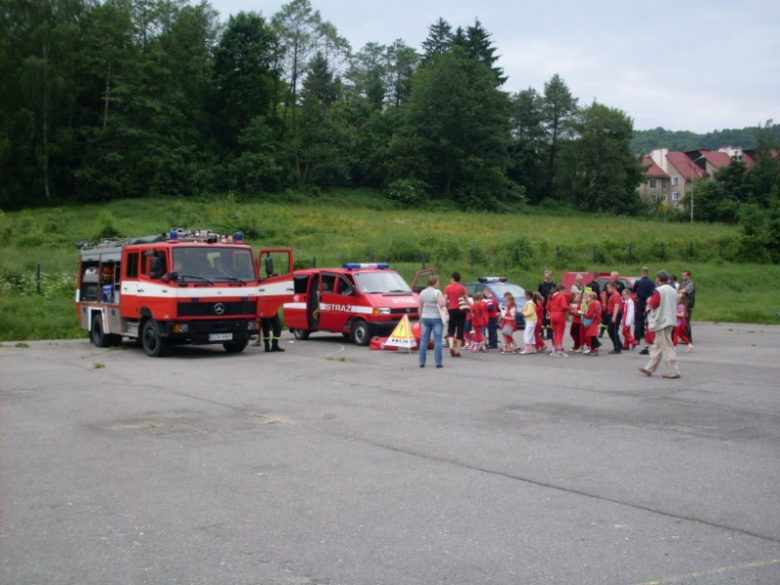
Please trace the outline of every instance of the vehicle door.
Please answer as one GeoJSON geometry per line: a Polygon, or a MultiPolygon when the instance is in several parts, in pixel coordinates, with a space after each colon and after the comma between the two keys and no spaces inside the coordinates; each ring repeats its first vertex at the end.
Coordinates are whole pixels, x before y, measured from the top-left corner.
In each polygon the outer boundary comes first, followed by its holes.
{"type": "Polygon", "coordinates": [[[428,277],[435,274],[435,270],[432,268],[426,268],[419,270],[416,274],[411,287],[413,292],[418,294],[424,290],[428,286],[427,283],[428,277]]]}
{"type": "Polygon", "coordinates": [[[290,329],[297,329],[308,331],[315,329],[312,325],[312,314],[316,307],[312,305],[317,294],[311,295],[311,288],[312,284],[316,279],[317,274],[306,273],[293,275],[293,294],[290,301],[284,303],[284,318],[286,327],[290,329]]]}
{"type": "Polygon", "coordinates": [[[293,274],[293,255],[291,249],[261,249],[258,255],[258,275],[259,279],[258,296],[258,317],[262,318],[271,317],[275,314],[283,304],[293,302],[293,297],[297,292],[293,274]]]}
{"type": "Polygon", "coordinates": [[[120,312],[123,317],[131,319],[138,319],[140,316],[140,306],[138,297],[139,277],[142,257],[140,251],[131,249],[125,249],[122,264],[122,272],[120,296],[120,312]]]}
{"type": "Polygon", "coordinates": [[[350,316],[352,305],[351,303],[346,303],[343,295],[339,295],[336,289],[339,282],[339,275],[333,273],[323,272],[320,283],[319,320],[319,328],[326,331],[341,332],[345,330],[345,324],[350,316]]]}

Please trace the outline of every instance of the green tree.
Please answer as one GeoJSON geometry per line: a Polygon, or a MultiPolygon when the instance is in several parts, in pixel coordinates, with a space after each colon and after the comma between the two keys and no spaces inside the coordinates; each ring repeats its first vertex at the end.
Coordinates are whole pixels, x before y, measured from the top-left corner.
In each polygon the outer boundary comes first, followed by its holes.
{"type": "Polygon", "coordinates": [[[390,98],[390,104],[397,109],[407,100],[411,92],[411,80],[420,60],[419,54],[412,48],[407,45],[399,38],[387,50],[387,69],[390,98]]]}
{"type": "Polygon", "coordinates": [[[314,184],[323,187],[345,185],[349,175],[348,157],[344,155],[348,147],[348,134],[337,103],[341,95],[341,81],[333,76],[324,53],[317,53],[310,63],[301,94],[301,129],[295,149],[298,154],[298,177],[301,185],[314,184]]]}
{"type": "Polygon", "coordinates": [[[453,39],[452,44],[461,48],[469,56],[489,66],[494,73],[496,78],[496,86],[498,87],[504,84],[507,79],[503,74],[503,69],[494,65],[499,60],[495,53],[496,49],[493,45],[491,39],[491,34],[484,28],[479,20],[476,18],[474,24],[466,28],[465,32],[459,28],[453,39]]]}
{"type": "Polygon", "coordinates": [[[499,201],[511,199],[512,194],[505,176],[508,161],[507,150],[509,133],[508,96],[496,89],[494,74],[488,66],[471,58],[457,50],[431,56],[420,68],[414,78],[411,95],[403,110],[403,124],[390,149],[397,163],[389,180],[413,178],[425,181],[433,192],[469,208],[495,208],[499,201]]]}
{"type": "Polygon", "coordinates": [[[547,135],[547,172],[545,197],[561,199],[561,194],[557,192],[558,156],[561,149],[561,142],[568,138],[570,122],[577,111],[577,99],[573,97],[568,87],[557,73],[544,86],[544,123],[547,135]]]}
{"type": "Polygon", "coordinates": [[[153,3],[147,0],[136,0],[132,6],[136,51],[116,77],[111,93],[112,115],[100,131],[88,131],[89,146],[78,174],[86,192],[96,199],[164,194],[190,195],[195,191],[208,127],[205,121],[206,97],[210,81],[210,58],[216,31],[216,14],[206,3],[195,6],[161,0],[153,3]]]}
{"type": "Polygon", "coordinates": [[[450,50],[453,43],[453,35],[451,25],[446,21],[440,17],[433,25],[429,26],[429,33],[427,39],[422,43],[423,53],[423,60],[425,61],[450,50]]]}
{"type": "Polygon", "coordinates": [[[530,202],[539,203],[544,192],[544,164],[543,157],[545,152],[546,136],[544,125],[544,98],[531,87],[512,96],[510,102],[510,121],[511,135],[510,154],[511,162],[508,173],[511,180],[524,187],[530,202]]]}
{"type": "Polygon", "coordinates": [[[576,163],[576,177],[574,187],[575,204],[586,211],[601,211],[615,213],[637,213],[640,201],[637,189],[642,179],[641,159],[633,153],[630,146],[633,134],[633,121],[623,112],[595,102],[579,111],[573,126],[577,136],[573,146],[576,163]]]}
{"type": "Polygon", "coordinates": [[[236,149],[239,137],[257,117],[262,117],[274,126],[280,86],[280,73],[277,69],[279,47],[275,31],[268,25],[263,17],[255,13],[240,12],[229,19],[214,52],[213,76],[216,93],[213,108],[218,133],[225,148],[230,152],[236,149]]]}
{"type": "Polygon", "coordinates": [[[53,0],[46,2],[29,2],[22,0],[6,0],[0,12],[0,31],[3,68],[0,76],[1,96],[0,109],[0,169],[3,177],[0,188],[0,202],[14,206],[29,204],[31,200],[48,203],[59,194],[58,187],[69,180],[73,141],[72,122],[77,85],[75,74],[75,57],[79,41],[79,22],[85,10],[85,3],[81,0],[53,0]]]}
{"type": "Polygon", "coordinates": [[[280,42],[281,56],[280,69],[287,79],[288,90],[284,105],[284,119],[288,121],[291,134],[289,142],[299,182],[303,184],[308,173],[301,158],[302,145],[300,120],[298,115],[299,103],[299,90],[309,68],[311,58],[318,51],[326,62],[349,54],[349,45],[344,38],[339,37],[334,26],[322,20],[320,13],[313,9],[309,0],[293,0],[281,8],[280,12],[273,16],[272,22],[280,42]]]}
{"type": "Polygon", "coordinates": [[[347,72],[347,79],[351,82],[353,90],[366,104],[368,110],[382,110],[388,90],[387,79],[388,72],[387,47],[374,43],[368,43],[356,54],[352,56],[350,66],[347,72]]]}

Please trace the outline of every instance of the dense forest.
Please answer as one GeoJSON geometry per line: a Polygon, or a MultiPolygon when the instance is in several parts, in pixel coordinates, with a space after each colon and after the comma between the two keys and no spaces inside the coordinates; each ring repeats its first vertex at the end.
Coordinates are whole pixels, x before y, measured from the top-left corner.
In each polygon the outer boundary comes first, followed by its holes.
{"type": "Polygon", "coordinates": [[[674,151],[686,152],[701,149],[717,150],[724,146],[740,147],[746,150],[753,150],[759,145],[758,134],[767,129],[775,144],[780,144],[780,124],[773,124],[771,122],[765,126],[760,125],[741,129],[729,129],[717,130],[703,134],[699,134],[688,131],[672,131],[660,127],[650,130],[635,130],[632,145],[633,150],[638,153],[647,153],[656,148],[664,147],[674,151]]]}
{"type": "Polygon", "coordinates": [[[465,209],[506,210],[523,203],[563,205],[573,209],[635,215],[646,210],[636,191],[644,171],[631,143],[635,135],[632,119],[620,109],[595,102],[581,105],[558,74],[540,87],[512,94],[501,89],[506,80],[489,33],[479,21],[454,27],[442,18],[431,24],[419,51],[400,39],[387,46],[370,42],[357,51],[307,0],[292,0],[271,16],[240,12],[224,21],[206,0],[195,5],[183,0],[3,0],[0,16],[0,202],[3,209],[159,195],[186,197],[205,194],[233,193],[262,199],[291,188],[316,194],[330,188],[373,188],[401,206],[428,205],[465,209]]]}

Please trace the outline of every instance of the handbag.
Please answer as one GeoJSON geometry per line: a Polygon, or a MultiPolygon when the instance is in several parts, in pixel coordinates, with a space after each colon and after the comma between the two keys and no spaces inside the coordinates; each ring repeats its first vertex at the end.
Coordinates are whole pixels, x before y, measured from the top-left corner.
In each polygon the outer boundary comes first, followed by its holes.
{"type": "Polygon", "coordinates": [[[471,308],[468,299],[466,295],[463,295],[459,297],[458,301],[459,305],[459,309],[464,312],[467,312],[471,310],[471,308]]]}
{"type": "Polygon", "coordinates": [[[582,320],[581,318],[582,323],[585,327],[589,327],[592,323],[593,322],[593,318],[582,317],[582,320]]]}
{"type": "Polygon", "coordinates": [[[514,330],[514,329],[510,324],[507,324],[503,325],[501,330],[503,335],[507,337],[509,337],[513,336],[514,330]]]}
{"type": "MultiPolygon", "coordinates": [[[[449,312],[446,306],[438,305],[437,301],[437,305],[440,315],[441,319],[444,325],[447,326],[449,321],[449,312]]],[[[437,291],[437,300],[443,294],[439,291],[437,291]]]]}

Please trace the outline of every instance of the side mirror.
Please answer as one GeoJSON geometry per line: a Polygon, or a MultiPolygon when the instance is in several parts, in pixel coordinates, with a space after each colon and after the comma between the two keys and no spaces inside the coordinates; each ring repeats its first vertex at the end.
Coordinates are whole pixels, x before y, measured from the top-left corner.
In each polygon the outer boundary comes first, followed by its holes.
{"type": "Polygon", "coordinates": [[[267,254],[264,261],[265,269],[265,270],[267,277],[271,277],[273,275],[274,271],[273,260],[269,253],[267,254]]]}

